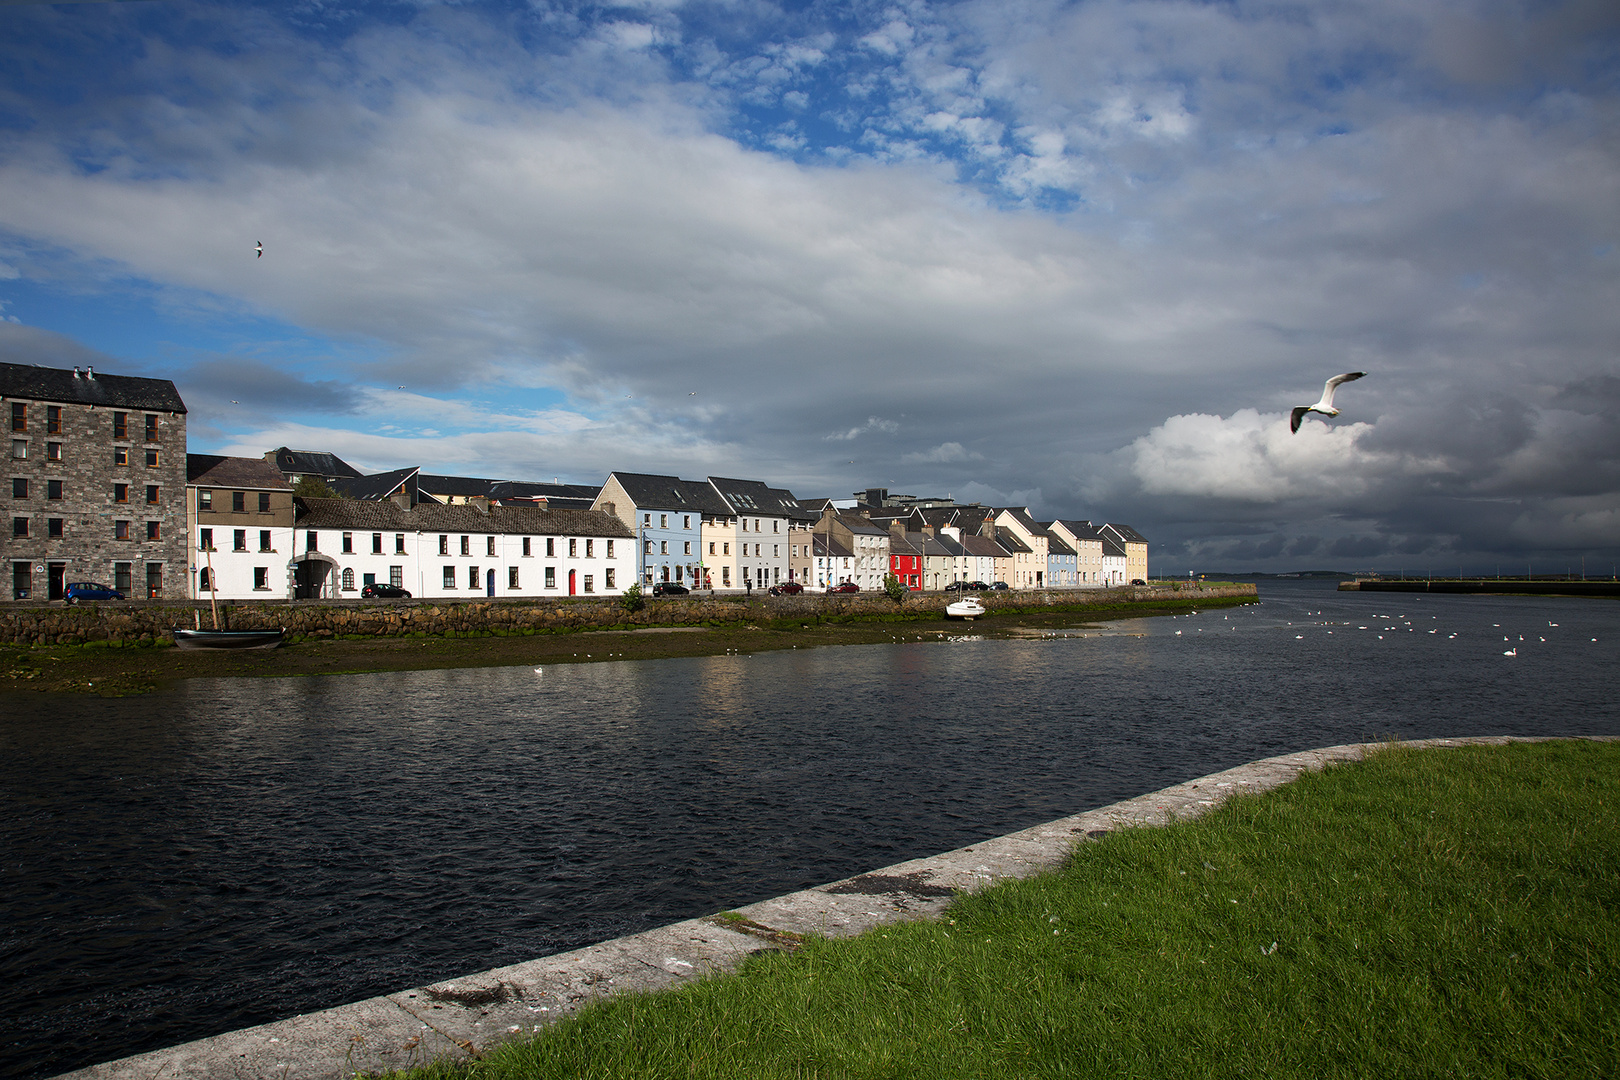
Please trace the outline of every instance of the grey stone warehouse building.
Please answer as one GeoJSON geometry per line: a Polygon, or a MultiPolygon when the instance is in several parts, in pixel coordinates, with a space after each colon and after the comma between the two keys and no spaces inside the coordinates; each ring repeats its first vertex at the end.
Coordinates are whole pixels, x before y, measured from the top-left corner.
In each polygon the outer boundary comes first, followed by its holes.
{"type": "Polygon", "coordinates": [[[186,409],[172,381],[13,364],[0,364],[0,419],[8,426],[8,474],[0,495],[9,495],[3,554],[12,599],[60,599],[65,582],[88,580],[111,584],[130,597],[186,598],[188,591],[185,497],[186,409]]]}

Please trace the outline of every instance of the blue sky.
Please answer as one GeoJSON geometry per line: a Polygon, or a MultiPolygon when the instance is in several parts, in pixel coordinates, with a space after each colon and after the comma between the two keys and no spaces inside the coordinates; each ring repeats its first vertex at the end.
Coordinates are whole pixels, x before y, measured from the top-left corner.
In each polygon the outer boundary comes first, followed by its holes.
{"type": "Polygon", "coordinates": [[[812,497],[870,487],[1030,505],[1037,515],[1126,520],[1153,539],[1156,566],[1257,569],[1601,564],[1620,559],[1620,316],[1616,316],[1620,17],[1608,3],[687,3],[207,3],[152,0],[119,4],[0,4],[0,358],[172,377],[190,405],[193,450],[257,455],[278,445],[333,450],[358,465],[598,483],[610,468],[758,477],[812,497]],[[1369,371],[1340,394],[1341,417],[1288,434],[1287,408],[1313,400],[1329,374],[1369,371]]]}

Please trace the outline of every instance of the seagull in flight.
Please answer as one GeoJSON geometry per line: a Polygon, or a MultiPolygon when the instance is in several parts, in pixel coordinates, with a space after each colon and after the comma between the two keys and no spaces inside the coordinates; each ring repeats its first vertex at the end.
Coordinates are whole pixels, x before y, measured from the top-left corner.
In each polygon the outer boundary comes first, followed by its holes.
{"type": "Polygon", "coordinates": [[[1341,384],[1362,378],[1366,372],[1351,372],[1332,377],[1326,381],[1321,398],[1316,404],[1294,407],[1291,412],[1290,428],[1293,433],[1297,432],[1306,414],[1312,412],[1320,413],[1330,417],[1337,416],[1340,411],[1333,406],[1333,401],[1336,390],[1341,384]]]}
{"type": "Polygon", "coordinates": [[[263,246],[262,241],[256,242],[256,258],[262,258],[263,252],[263,246]]]}

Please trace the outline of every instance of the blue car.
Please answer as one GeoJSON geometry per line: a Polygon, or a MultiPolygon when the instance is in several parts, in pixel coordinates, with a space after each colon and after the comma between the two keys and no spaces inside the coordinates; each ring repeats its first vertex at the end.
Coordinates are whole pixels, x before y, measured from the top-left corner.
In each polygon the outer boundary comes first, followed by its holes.
{"type": "Polygon", "coordinates": [[[67,585],[64,594],[64,602],[68,604],[76,604],[82,601],[109,600],[125,600],[124,594],[108,586],[92,582],[74,582],[67,585]]]}

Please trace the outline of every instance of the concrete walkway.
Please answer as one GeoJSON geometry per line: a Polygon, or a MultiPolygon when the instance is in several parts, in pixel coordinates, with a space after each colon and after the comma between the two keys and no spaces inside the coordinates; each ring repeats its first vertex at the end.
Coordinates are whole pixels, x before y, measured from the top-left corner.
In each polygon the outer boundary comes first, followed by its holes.
{"type": "MultiPolygon", "coordinates": [[[[130,1057],[65,1074],[75,1080],[337,1080],[449,1058],[475,1058],[503,1040],[533,1031],[577,1011],[590,1001],[624,991],[665,989],[707,974],[731,970],[752,952],[786,946],[803,934],[849,937],[898,920],[937,917],[959,892],[972,892],[1001,880],[1026,877],[1059,866],[1074,845],[1121,828],[1156,825],[1200,815],[1238,792],[1264,792],[1332,762],[1357,761],[1378,744],[1351,744],[1264,759],[1115,804],[951,851],[750,905],[727,915],[694,919],[573,951],[130,1057]]],[[[1548,741],[1540,738],[1483,737],[1412,741],[1404,746],[1433,747],[1548,741]]]]}

